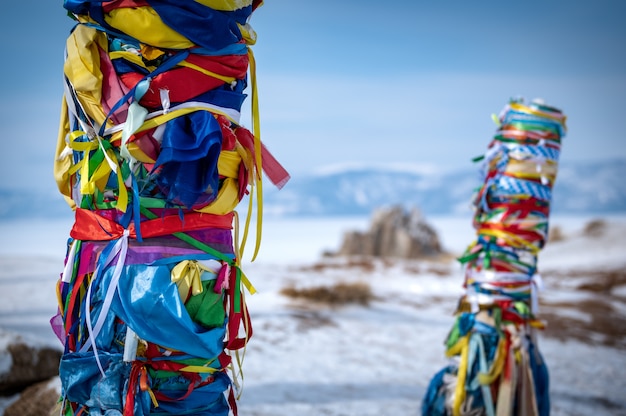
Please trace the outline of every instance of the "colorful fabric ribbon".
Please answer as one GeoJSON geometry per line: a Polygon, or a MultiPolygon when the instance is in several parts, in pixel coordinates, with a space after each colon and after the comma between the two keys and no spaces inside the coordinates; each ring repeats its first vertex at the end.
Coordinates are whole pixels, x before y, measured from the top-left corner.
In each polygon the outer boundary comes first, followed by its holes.
{"type": "Polygon", "coordinates": [[[537,292],[541,287],[541,279],[537,269],[537,256],[547,240],[552,185],[556,177],[561,140],[565,133],[565,116],[558,110],[535,100],[527,105],[513,99],[503,110],[497,119],[498,129],[482,160],[483,185],[477,190],[473,201],[475,209],[473,223],[477,237],[459,260],[465,267],[465,292],[459,302],[456,321],[446,341],[447,355],[452,361],[431,379],[421,407],[423,416],[475,415],[500,416],[548,416],[550,411],[548,370],[537,347],[535,330],[545,326],[538,318],[537,292]]]}
{"type": "Polygon", "coordinates": [[[254,289],[239,266],[256,196],[257,225],[256,258],[261,235],[262,195],[262,171],[280,189],[290,177],[260,140],[254,60],[251,48],[257,37],[247,21],[261,1],[201,0],[118,0],[103,2],[65,0],[64,6],[77,22],[66,42],[64,95],[54,171],[58,187],[75,212],[64,269],[57,286],[59,314],[50,321],[65,348],[59,369],[62,383],[61,415],[220,415],[237,414],[236,399],[240,393],[241,354],[253,332],[242,288],[254,294],[254,289]],[[238,216],[234,210],[246,195],[251,196],[241,246],[235,246],[238,216]],[[238,124],[249,83],[251,93],[253,132],[238,124]]]}

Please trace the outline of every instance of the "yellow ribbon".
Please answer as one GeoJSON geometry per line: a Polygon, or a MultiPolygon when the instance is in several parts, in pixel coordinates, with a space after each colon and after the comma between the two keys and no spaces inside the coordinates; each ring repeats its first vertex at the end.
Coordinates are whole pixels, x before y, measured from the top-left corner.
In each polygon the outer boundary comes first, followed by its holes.
{"type": "Polygon", "coordinates": [[[78,25],[67,39],[66,46],[67,53],[64,65],[64,73],[72,86],[83,110],[94,120],[99,124],[104,123],[106,116],[101,105],[102,82],[103,78],[100,67],[100,49],[106,52],[108,48],[105,34],[85,25],[78,25]]]}
{"type": "Polygon", "coordinates": [[[166,25],[155,10],[152,7],[146,6],[141,7],[123,8],[119,8],[112,10],[105,15],[105,20],[109,25],[134,38],[144,43],[160,48],[171,49],[189,49],[196,45],[187,38],[166,25]]]}
{"type": "Polygon", "coordinates": [[[262,175],[262,161],[261,148],[260,125],[259,109],[256,76],[256,64],[252,50],[248,47],[249,64],[251,83],[252,126],[253,126],[252,132],[254,137],[255,167],[253,174],[252,172],[251,189],[249,199],[249,204],[241,245],[239,249],[240,256],[243,256],[244,249],[247,239],[253,206],[253,196],[255,192],[257,196],[257,219],[255,249],[251,261],[255,260],[259,252],[262,234],[263,198],[262,175]]]}
{"type": "Polygon", "coordinates": [[[203,292],[203,288],[201,276],[203,272],[218,273],[214,270],[195,260],[185,260],[178,263],[171,271],[171,281],[177,284],[179,293],[181,300],[185,301],[191,291],[192,297],[203,292]]]}
{"type": "Polygon", "coordinates": [[[514,159],[510,159],[506,167],[505,172],[517,178],[530,179],[540,179],[543,177],[547,179],[550,184],[554,182],[557,172],[558,167],[554,162],[546,161],[546,163],[538,164],[536,161],[528,160],[523,161],[514,159]],[[540,170],[536,169],[539,164],[540,170]]]}
{"type": "Polygon", "coordinates": [[[185,60],[181,61],[183,62],[178,63],[179,66],[186,67],[193,69],[203,74],[220,80],[228,84],[232,84],[238,78],[225,76],[205,69],[199,66],[189,62],[185,60]]]}
{"type": "MultiPolygon", "coordinates": [[[[151,6],[141,6],[143,7],[123,8],[119,8],[112,10],[105,15],[105,20],[109,25],[134,38],[141,42],[158,48],[171,49],[189,49],[194,47],[195,45],[191,40],[174,30],[164,23],[156,11],[151,6]]],[[[256,34],[248,24],[237,24],[244,40],[248,44],[253,44],[256,39],[256,34]]]]}
{"type": "Polygon", "coordinates": [[[79,142],[77,139],[86,135],[84,131],[73,131],[70,135],[70,140],[68,146],[73,150],[79,151],[83,153],[83,158],[78,162],[69,168],[69,173],[72,174],[80,170],[81,177],[80,192],[85,195],[93,195],[97,189],[102,190],[111,172],[115,172],[117,176],[118,188],[118,198],[116,206],[119,210],[125,212],[128,204],[128,193],[122,175],[121,169],[116,156],[112,149],[104,149],[100,137],[96,137],[96,140],[92,140],[85,142],[79,142]],[[90,176],[89,172],[89,162],[91,152],[99,149],[103,155],[103,159],[90,176]]]}
{"type": "Polygon", "coordinates": [[[496,114],[492,114],[491,117],[492,121],[499,127],[501,126],[501,123],[497,115],[496,114]]]}
{"type": "Polygon", "coordinates": [[[524,112],[530,114],[550,119],[556,121],[561,124],[566,129],[566,116],[562,115],[561,117],[555,116],[549,113],[540,110],[534,109],[520,103],[510,103],[510,108],[516,111],[524,112]]]}
{"type": "Polygon", "coordinates": [[[217,195],[214,201],[204,207],[194,210],[198,212],[209,213],[219,215],[224,215],[233,211],[239,202],[239,189],[238,174],[239,166],[241,162],[241,158],[237,152],[231,151],[221,151],[218,161],[218,174],[223,178],[217,195]]]}
{"type": "Polygon", "coordinates": [[[244,286],[248,291],[251,295],[255,294],[257,291],[255,287],[252,284],[243,271],[241,271],[241,281],[244,286]]]}
{"type": "Polygon", "coordinates": [[[68,107],[64,98],[61,105],[61,114],[55,154],[55,158],[53,168],[53,173],[58,189],[65,199],[68,204],[72,209],[75,208],[75,204],[71,197],[72,195],[72,190],[70,182],[70,175],[69,170],[72,165],[72,158],[70,154],[64,154],[66,147],[67,149],[66,137],[66,133],[69,129],[68,107]]]}
{"type": "Polygon", "coordinates": [[[212,374],[220,370],[211,367],[205,366],[194,365],[190,365],[182,368],[178,371],[186,372],[203,373],[207,373],[212,374]]]}
{"type": "Polygon", "coordinates": [[[151,72],[157,67],[153,66],[147,66],[141,56],[137,55],[137,54],[130,51],[112,51],[109,53],[109,57],[112,61],[116,59],[123,59],[130,62],[151,72]]]}
{"type": "Polygon", "coordinates": [[[490,236],[504,240],[511,245],[515,247],[520,247],[528,250],[534,255],[538,254],[540,248],[525,240],[523,238],[512,233],[501,230],[495,229],[488,229],[480,228],[477,232],[481,235],[490,236]]]}
{"type": "Polygon", "coordinates": [[[467,373],[469,350],[469,339],[471,334],[469,333],[462,337],[452,346],[446,351],[446,355],[449,357],[456,355],[460,355],[460,360],[457,372],[456,388],[455,389],[453,405],[453,416],[461,416],[461,406],[465,399],[465,381],[467,373]]]}

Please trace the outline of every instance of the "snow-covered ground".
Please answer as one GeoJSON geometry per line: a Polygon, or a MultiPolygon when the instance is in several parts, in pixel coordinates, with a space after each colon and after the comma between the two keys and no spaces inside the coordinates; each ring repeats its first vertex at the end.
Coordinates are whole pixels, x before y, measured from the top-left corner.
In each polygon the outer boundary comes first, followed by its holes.
{"type": "MultiPolygon", "coordinates": [[[[265,219],[262,246],[258,261],[244,264],[246,273],[259,292],[247,298],[255,333],[245,353],[243,394],[239,403],[240,415],[416,415],[430,377],[445,365],[443,341],[452,324],[455,305],[461,290],[462,272],[456,261],[351,261],[324,257],[321,253],[338,249],[343,231],[367,229],[369,217],[309,219],[265,219]],[[369,306],[351,305],[333,307],[285,297],[279,291],[285,287],[332,286],[339,282],[363,282],[369,284],[376,298],[369,306]]],[[[553,217],[550,223],[563,229],[565,240],[551,243],[540,253],[539,262],[546,288],[541,297],[549,328],[541,334],[539,346],[550,368],[552,415],[617,415],[626,413],[626,287],[623,270],[626,266],[626,216],[605,217],[609,225],[601,236],[584,236],[583,230],[590,217],[553,217]]],[[[0,327],[6,343],[10,333],[19,333],[38,342],[59,345],[47,324],[56,306],[54,285],[62,268],[66,235],[71,225],[69,221],[34,221],[0,224],[0,327]]],[[[437,230],[445,248],[458,255],[474,237],[469,218],[432,218],[426,218],[437,230]]],[[[253,244],[248,245],[244,258],[250,257],[253,244]]]]}

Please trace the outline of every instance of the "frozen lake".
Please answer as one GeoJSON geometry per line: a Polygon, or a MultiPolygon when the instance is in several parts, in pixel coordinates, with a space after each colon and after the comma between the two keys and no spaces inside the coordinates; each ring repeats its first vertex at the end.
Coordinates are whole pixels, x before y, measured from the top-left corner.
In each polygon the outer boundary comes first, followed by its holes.
{"type": "MultiPolygon", "coordinates": [[[[245,385],[239,406],[241,415],[394,415],[417,414],[424,391],[432,375],[445,365],[443,342],[452,322],[452,313],[461,290],[462,274],[458,263],[398,262],[387,263],[374,261],[367,267],[324,258],[321,253],[338,249],[344,231],[367,230],[369,217],[335,218],[265,218],[260,256],[254,263],[244,262],[245,271],[259,292],[247,298],[255,333],[248,346],[244,365],[245,385]],[[331,307],[291,300],[279,292],[288,285],[330,285],[340,282],[366,282],[378,298],[368,306],[331,307]]],[[[48,325],[49,317],[55,313],[56,303],[54,285],[62,269],[65,243],[72,219],[50,221],[35,220],[0,223],[0,328],[7,334],[16,332],[43,342],[58,345],[48,325]]],[[[558,330],[563,337],[556,337],[557,324],[551,337],[549,327],[540,337],[540,348],[546,359],[551,375],[552,415],[593,415],[597,416],[626,414],[626,377],[622,370],[626,364],[624,327],[616,336],[618,344],[612,346],[603,341],[602,333],[591,328],[580,337],[570,337],[567,328],[558,330]]],[[[550,244],[540,253],[539,265],[543,267],[547,289],[539,296],[548,300],[543,306],[553,322],[593,322],[594,312],[577,308],[577,302],[592,301],[615,305],[616,317],[626,322],[625,286],[621,284],[608,294],[585,292],[577,288],[592,275],[574,275],[576,271],[626,268],[626,216],[606,217],[610,225],[604,235],[593,239],[580,233],[591,217],[552,217],[551,226],[559,226],[567,237],[562,242],[550,244]]],[[[469,217],[427,217],[427,221],[438,231],[443,247],[458,254],[474,239],[469,217]]],[[[250,240],[243,260],[251,255],[253,244],[250,240]]]]}

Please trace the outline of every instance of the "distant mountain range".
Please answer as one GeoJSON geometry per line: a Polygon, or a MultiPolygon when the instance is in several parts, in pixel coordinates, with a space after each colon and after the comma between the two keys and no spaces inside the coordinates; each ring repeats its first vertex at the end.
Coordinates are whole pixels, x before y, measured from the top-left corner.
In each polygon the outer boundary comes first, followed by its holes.
{"type": "MultiPolygon", "coordinates": [[[[464,170],[448,172],[432,169],[422,169],[417,166],[400,168],[388,167],[350,166],[304,176],[295,176],[280,192],[269,185],[265,185],[264,211],[269,214],[322,216],[327,215],[356,215],[369,214],[377,207],[398,204],[417,207],[426,215],[443,215],[465,213],[469,212],[473,192],[482,184],[478,165],[464,170]]],[[[573,162],[560,164],[552,199],[552,213],[579,214],[626,213],[626,158],[599,162],[573,162]]]]}
{"type": "MultiPolygon", "coordinates": [[[[264,211],[266,215],[313,216],[368,215],[378,207],[398,204],[409,207],[417,207],[426,215],[450,215],[469,212],[472,192],[481,184],[477,166],[459,171],[441,171],[413,166],[399,168],[392,166],[358,166],[352,165],[293,177],[282,190],[277,190],[268,181],[264,187],[264,211]]],[[[552,200],[552,213],[573,214],[626,213],[626,158],[599,162],[567,162],[560,165],[552,200]]],[[[70,215],[67,206],[55,189],[45,193],[0,189],[0,220],[32,217],[49,218],[70,215]]]]}

